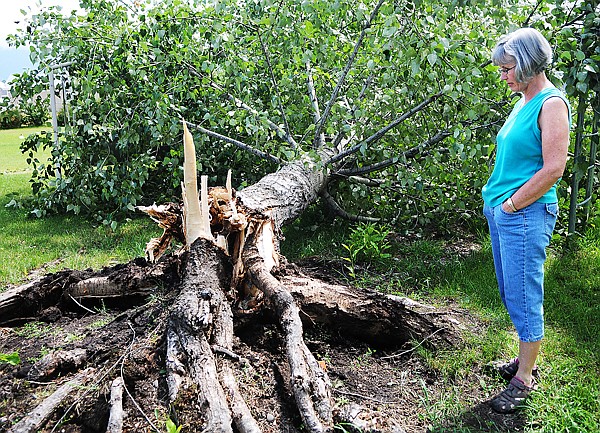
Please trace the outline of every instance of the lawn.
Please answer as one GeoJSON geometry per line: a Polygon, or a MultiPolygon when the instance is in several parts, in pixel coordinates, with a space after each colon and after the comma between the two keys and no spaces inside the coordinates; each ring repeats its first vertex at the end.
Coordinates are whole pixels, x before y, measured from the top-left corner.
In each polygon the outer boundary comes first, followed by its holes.
{"type": "Polygon", "coordinates": [[[114,262],[125,262],[135,257],[143,256],[146,242],[152,237],[159,235],[161,231],[150,219],[144,217],[126,222],[114,231],[106,227],[95,225],[75,215],[65,216],[53,216],[42,219],[32,218],[27,210],[19,205],[32,194],[28,181],[30,176],[25,156],[19,151],[19,145],[28,134],[48,128],[22,128],[24,129],[0,130],[0,223],[3,232],[0,238],[0,292],[9,284],[16,284],[23,281],[32,270],[54,271],[65,268],[80,269],[91,267],[96,269],[114,262]]]}
{"type": "MultiPolygon", "coordinates": [[[[25,138],[31,134],[42,131],[53,131],[48,127],[30,127],[24,128],[4,130],[0,130],[0,173],[15,172],[21,172],[29,169],[27,162],[27,156],[21,153],[19,146],[25,138]]],[[[44,156],[50,154],[46,150],[43,154],[38,155],[38,159],[43,160],[44,156]]]]}

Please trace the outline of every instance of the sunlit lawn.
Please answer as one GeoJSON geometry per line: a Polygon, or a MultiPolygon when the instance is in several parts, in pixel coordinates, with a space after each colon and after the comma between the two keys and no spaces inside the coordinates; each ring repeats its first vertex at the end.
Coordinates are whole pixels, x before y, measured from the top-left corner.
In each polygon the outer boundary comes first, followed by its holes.
{"type": "Polygon", "coordinates": [[[144,256],[145,243],[151,238],[160,234],[161,230],[147,218],[140,218],[123,224],[113,231],[106,227],[99,227],[77,216],[53,216],[42,219],[32,218],[26,208],[15,206],[31,196],[29,181],[30,175],[25,156],[20,153],[19,146],[23,138],[32,133],[46,128],[25,128],[14,130],[0,130],[0,292],[9,284],[16,284],[23,281],[32,270],[48,265],[44,270],[53,271],[65,268],[82,269],[89,267],[98,268],[114,262],[125,262],[135,257],[144,256]],[[13,206],[7,207],[10,202],[13,206]]]}
{"type": "MultiPolygon", "coordinates": [[[[41,131],[53,131],[48,127],[31,127],[27,128],[0,130],[0,173],[13,172],[20,172],[29,169],[27,162],[27,156],[21,153],[19,146],[26,137],[33,133],[41,131]]],[[[41,161],[43,157],[48,155],[50,151],[44,151],[38,157],[41,161]]]]}

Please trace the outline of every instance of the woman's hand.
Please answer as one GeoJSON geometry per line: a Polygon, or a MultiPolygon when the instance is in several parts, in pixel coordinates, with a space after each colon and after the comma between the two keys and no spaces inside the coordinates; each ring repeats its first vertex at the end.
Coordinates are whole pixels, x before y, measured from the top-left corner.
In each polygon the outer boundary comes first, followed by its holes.
{"type": "Polygon", "coordinates": [[[514,213],[514,211],[511,207],[507,202],[508,201],[504,201],[501,205],[502,210],[506,213],[514,213]]]}

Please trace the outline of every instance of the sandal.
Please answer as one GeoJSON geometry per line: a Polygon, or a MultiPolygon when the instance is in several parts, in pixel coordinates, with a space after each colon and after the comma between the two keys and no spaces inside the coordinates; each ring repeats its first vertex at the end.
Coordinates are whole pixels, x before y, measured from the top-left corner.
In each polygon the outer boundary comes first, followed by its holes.
{"type": "MultiPolygon", "coordinates": [[[[510,361],[505,363],[493,364],[492,367],[504,380],[510,382],[516,374],[518,370],[519,361],[518,357],[510,361]]],[[[539,374],[537,366],[533,366],[532,375],[537,378],[539,374]]]]}
{"type": "Polygon", "coordinates": [[[521,406],[522,406],[527,398],[537,387],[535,380],[534,378],[530,387],[526,386],[522,380],[517,377],[513,377],[510,382],[507,388],[491,400],[490,405],[494,411],[503,414],[509,414],[514,412],[521,406]]]}

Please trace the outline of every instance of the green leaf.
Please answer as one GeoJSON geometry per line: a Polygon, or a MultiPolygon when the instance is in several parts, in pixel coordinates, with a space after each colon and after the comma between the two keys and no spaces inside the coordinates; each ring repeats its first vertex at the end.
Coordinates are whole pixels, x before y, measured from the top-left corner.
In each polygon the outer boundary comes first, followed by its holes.
{"type": "Polygon", "coordinates": [[[15,366],[20,364],[21,362],[20,357],[17,351],[8,354],[2,353],[0,353],[0,363],[6,363],[15,366]]]}
{"type": "Polygon", "coordinates": [[[436,62],[438,57],[436,53],[430,53],[427,57],[427,59],[432,66],[435,65],[436,62]]]}

